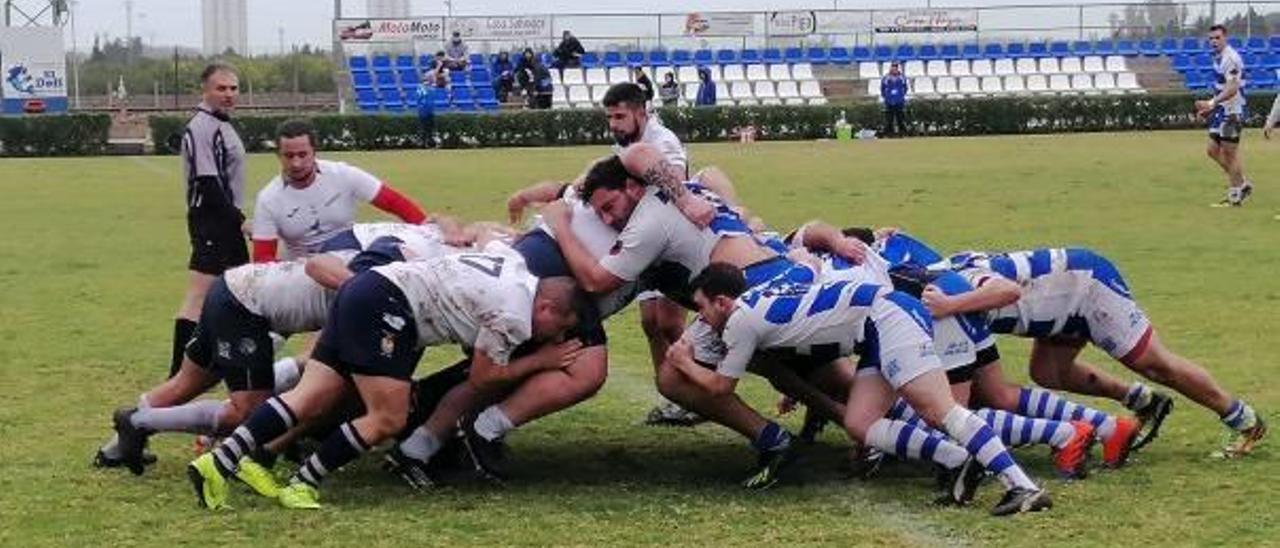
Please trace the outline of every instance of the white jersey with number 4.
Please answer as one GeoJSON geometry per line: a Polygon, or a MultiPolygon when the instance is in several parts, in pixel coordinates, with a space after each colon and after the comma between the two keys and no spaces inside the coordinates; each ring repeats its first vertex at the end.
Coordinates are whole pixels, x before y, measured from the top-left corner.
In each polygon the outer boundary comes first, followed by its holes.
{"type": "Polygon", "coordinates": [[[342,162],[317,160],[315,180],[305,188],[300,189],[285,183],[280,175],[271,180],[257,195],[253,221],[253,240],[282,240],[289,257],[296,258],[317,252],[321,244],[336,234],[351,227],[354,222],[358,204],[371,202],[381,189],[382,184],[377,178],[361,169],[342,162]]]}
{"type": "Polygon", "coordinates": [[[450,343],[461,344],[483,353],[498,364],[507,365],[514,349],[532,337],[532,312],[538,281],[528,270],[523,258],[508,246],[495,242],[480,252],[455,254],[424,261],[412,261],[376,267],[371,269],[392,282],[403,292],[415,316],[419,348],[450,343]]]}

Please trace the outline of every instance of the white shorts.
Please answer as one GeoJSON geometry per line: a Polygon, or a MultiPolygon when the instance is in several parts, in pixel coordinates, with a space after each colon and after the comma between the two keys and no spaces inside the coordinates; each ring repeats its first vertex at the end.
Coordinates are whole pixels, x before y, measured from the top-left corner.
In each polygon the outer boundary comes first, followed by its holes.
{"type": "Polygon", "coordinates": [[[635,298],[635,302],[644,302],[664,297],[663,293],[658,290],[645,290],[638,293],[635,298]]]}
{"type": "Polygon", "coordinates": [[[1128,296],[1128,290],[1121,280],[1116,288],[1101,280],[1093,279],[1088,295],[1081,304],[1080,312],[1088,324],[1088,338],[1095,345],[1116,359],[1123,362],[1135,359],[1145,351],[1152,329],[1149,319],[1136,302],[1128,296]]]}
{"type": "Polygon", "coordinates": [[[965,331],[955,316],[935,319],[933,323],[934,334],[933,339],[936,353],[944,369],[948,371],[973,364],[977,359],[977,345],[965,331]]]}
{"type": "Polygon", "coordinates": [[[942,370],[942,364],[936,353],[933,340],[929,333],[930,325],[929,312],[919,301],[903,293],[892,292],[875,299],[865,333],[864,354],[859,358],[858,369],[865,370],[876,368],[895,390],[925,373],[942,370]]]}

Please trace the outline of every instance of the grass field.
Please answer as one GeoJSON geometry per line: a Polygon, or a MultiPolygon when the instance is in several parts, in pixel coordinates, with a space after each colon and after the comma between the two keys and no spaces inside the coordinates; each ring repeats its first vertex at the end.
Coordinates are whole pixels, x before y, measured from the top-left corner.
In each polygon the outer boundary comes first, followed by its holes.
{"type": "MultiPolygon", "coordinates": [[[[143,478],[88,467],[93,450],[109,433],[109,414],[164,376],[173,314],[184,286],[187,248],[178,160],[172,157],[0,160],[0,496],[0,546],[235,544],[310,546],[483,544],[626,545],[644,544],[728,545],[1280,545],[1279,452],[1274,438],[1246,461],[1220,462],[1208,458],[1223,433],[1214,416],[1181,398],[1161,437],[1127,468],[1069,485],[1051,478],[1050,460],[1042,449],[1021,450],[1017,457],[1054,492],[1056,507],[1049,513],[999,520],[985,514],[1000,493],[985,487],[974,509],[931,508],[930,477],[902,467],[869,483],[844,479],[838,471],[847,440],[831,428],[775,491],[748,494],[735,485],[754,461],[744,442],[723,428],[655,429],[638,425],[654,398],[648,353],[633,309],[612,320],[611,377],[597,398],[511,435],[517,479],[504,489],[468,481],[428,493],[413,493],[383,474],[371,457],[331,477],[323,492],[327,506],[315,513],[289,513],[238,488],[233,494],[234,511],[212,514],[197,509],[182,470],[191,456],[189,435],[158,436],[151,443],[161,460],[143,478]]],[[[1276,425],[1280,406],[1273,328],[1280,303],[1279,165],[1274,147],[1254,138],[1245,144],[1247,166],[1260,191],[1246,209],[1222,210],[1205,207],[1220,197],[1221,179],[1204,156],[1200,132],[1099,135],[692,146],[694,165],[719,164],[736,180],[744,202],[780,229],[817,216],[834,222],[901,226],[947,250],[1017,248],[1054,244],[1089,245],[1115,260],[1171,347],[1205,364],[1227,387],[1246,397],[1276,425]]],[[[500,219],[508,192],[536,180],[570,177],[605,148],[335,154],[406,189],[430,209],[473,219],[500,219]]],[[[1023,379],[1027,344],[1003,340],[1006,370],[1023,379]]],[[[272,156],[250,159],[251,192],[277,169],[272,156]]],[[[774,398],[760,380],[750,380],[744,390],[758,407],[771,410],[774,398]]],[[[420,372],[456,355],[451,349],[430,352],[420,372]]],[[[1129,378],[1117,365],[1090,349],[1085,356],[1129,378]]]]}

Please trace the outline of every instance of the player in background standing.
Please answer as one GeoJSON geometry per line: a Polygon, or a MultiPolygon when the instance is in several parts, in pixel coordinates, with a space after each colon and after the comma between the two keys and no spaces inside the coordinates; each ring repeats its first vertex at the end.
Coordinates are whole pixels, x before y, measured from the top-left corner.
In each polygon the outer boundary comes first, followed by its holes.
{"type": "Polygon", "coordinates": [[[1209,139],[1207,155],[1220,165],[1228,179],[1228,189],[1225,198],[1213,206],[1218,207],[1241,206],[1252,193],[1253,187],[1245,175],[1239,152],[1239,145],[1243,127],[1244,110],[1246,102],[1243,89],[1245,66],[1239,53],[1227,43],[1227,30],[1222,24],[1215,24],[1210,29],[1208,37],[1213,54],[1213,63],[1216,79],[1214,86],[1215,94],[1211,99],[1196,101],[1195,108],[1198,115],[1209,119],[1209,139]]]}

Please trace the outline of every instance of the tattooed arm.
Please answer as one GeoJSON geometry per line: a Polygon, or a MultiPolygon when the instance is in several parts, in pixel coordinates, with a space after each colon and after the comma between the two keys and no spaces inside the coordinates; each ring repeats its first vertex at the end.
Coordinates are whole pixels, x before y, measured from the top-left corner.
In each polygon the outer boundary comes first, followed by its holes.
{"type": "Polygon", "coordinates": [[[713,205],[689,192],[684,185],[684,174],[682,169],[668,161],[656,148],[644,143],[638,143],[627,148],[622,154],[623,164],[631,174],[647,184],[657,186],[670,196],[679,210],[692,222],[699,227],[707,227],[715,216],[715,210],[713,205]]]}

